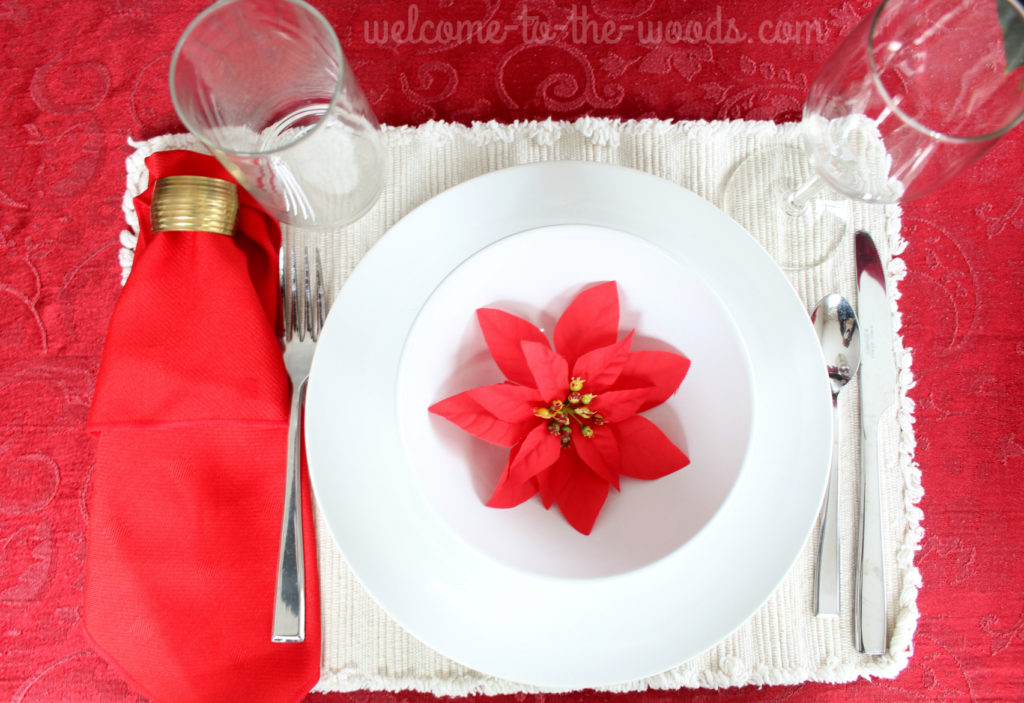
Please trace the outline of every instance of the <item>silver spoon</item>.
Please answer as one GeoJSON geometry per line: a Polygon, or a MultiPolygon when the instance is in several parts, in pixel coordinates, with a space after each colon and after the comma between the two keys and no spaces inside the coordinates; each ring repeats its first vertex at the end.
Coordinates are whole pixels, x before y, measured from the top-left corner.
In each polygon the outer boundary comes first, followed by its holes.
{"type": "Polygon", "coordinates": [[[815,585],[814,610],[816,616],[839,617],[840,570],[839,563],[839,487],[838,483],[840,435],[838,396],[843,387],[856,375],[860,362],[860,336],[855,312],[847,300],[839,294],[831,294],[820,300],[812,315],[812,321],[822,347],[831,386],[833,405],[833,447],[827,492],[821,515],[818,560],[815,585]]]}

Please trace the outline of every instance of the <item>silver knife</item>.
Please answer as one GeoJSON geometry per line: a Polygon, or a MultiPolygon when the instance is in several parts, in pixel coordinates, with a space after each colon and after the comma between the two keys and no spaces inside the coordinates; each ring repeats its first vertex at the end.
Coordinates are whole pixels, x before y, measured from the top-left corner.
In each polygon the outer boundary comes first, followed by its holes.
{"type": "Polygon", "coordinates": [[[861,335],[860,400],[861,424],[861,466],[858,556],[855,580],[854,617],[854,636],[858,651],[872,655],[884,655],[888,647],[880,485],[878,428],[881,417],[896,401],[896,369],[893,354],[893,339],[890,304],[886,292],[885,273],[874,242],[866,232],[856,232],[856,260],[858,279],[858,317],[861,335]]]}

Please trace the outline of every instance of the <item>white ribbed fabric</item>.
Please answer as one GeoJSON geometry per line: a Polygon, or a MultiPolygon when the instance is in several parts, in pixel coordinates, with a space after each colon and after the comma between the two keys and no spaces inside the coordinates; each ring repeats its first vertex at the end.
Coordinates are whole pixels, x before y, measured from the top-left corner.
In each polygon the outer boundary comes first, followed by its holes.
{"type": "MultiPolygon", "coordinates": [[[[898,283],[906,274],[899,255],[903,248],[899,208],[854,204],[851,209],[856,226],[872,233],[888,271],[899,369],[899,402],[883,421],[881,442],[885,459],[882,476],[890,647],[885,657],[864,657],[854,650],[850,609],[853,600],[859,455],[858,386],[855,380],[839,398],[844,417],[841,523],[843,545],[842,618],[814,619],[811,609],[816,538],[811,537],[789,575],[757,613],[737,631],[705,653],[655,677],[618,686],[614,690],[660,689],[796,683],[806,681],[844,682],[863,676],[893,677],[908,664],[918,614],[916,599],[921,577],[912,560],[921,540],[920,472],[914,461],[913,406],[906,393],[913,383],[910,353],[899,338],[898,283]]],[[[317,236],[332,294],[338,290],[361,257],[388,228],[414,207],[459,182],[502,167],[545,160],[583,160],[619,164],[662,176],[720,205],[723,180],[746,155],[775,144],[798,145],[798,126],[756,122],[699,122],[631,121],[586,118],[573,122],[479,123],[470,127],[441,123],[383,129],[389,157],[386,189],[379,203],[360,221],[337,232],[317,236]]],[[[445,695],[530,691],[534,689],[474,672],[443,657],[409,635],[382,611],[349,571],[318,515],[318,542],[324,627],[322,678],[316,690],[413,689],[445,695]]],[[[857,300],[852,236],[847,238],[827,264],[788,275],[809,310],[824,294],[839,291],[852,301],[857,300]]],[[[130,200],[147,185],[144,158],[155,151],[180,148],[204,151],[190,135],[168,135],[139,143],[128,161],[128,186],[124,204],[129,230],[122,233],[121,263],[125,277],[130,269],[138,222],[130,200]]],[[[798,242],[810,252],[821,251],[821,241],[798,242]]],[[[744,206],[764,209],[765,204],[751,201],[744,206]]],[[[770,252],[779,242],[762,241],[770,252]]],[[[754,218],[769,216],[759,209],[754,218]]]]}

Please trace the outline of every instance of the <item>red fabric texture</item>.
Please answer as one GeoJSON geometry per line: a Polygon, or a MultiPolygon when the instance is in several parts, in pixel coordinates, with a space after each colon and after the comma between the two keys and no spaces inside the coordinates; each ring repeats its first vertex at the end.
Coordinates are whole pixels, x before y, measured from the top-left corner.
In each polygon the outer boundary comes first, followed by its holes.
{"type": "Polygon", "coordinates": [[[319,679],[320,630],[314,532],[308,486],[304,488],[307,636],[304,643],[275,644],[270,641],[278,542],[283,501],[290,386],[275,332],[278,309],[277,250],[281,241],[279,227],[242,191],[235,238],[207,232],[150,232],[148,217],[154,182],[163,175],[199,175],[231,180],[212,157],[177,150],[149,157],[150,186],[135,202],[141,229],[131,275],[114,309],[96,385],[89,428],[100,435],[89,508],[83,616],[85,627],[100,651],[154,701],[300,700],[319,679]]]}
{"type": "MultiPolygon", "coordinates": [[[[109,703],[140,700],[141,692],[99,656],[86,636],[82,616],[86,531],[96,517],[86,499],[98,481],[97,440],[84,430],[111,313],[121,291],[117,259],[128,140],[183,130],[170,102],[166,79],[176,38],[209,1],[88,3],[11,0],[0,4],[0,223],[0,701],[109,703]]],[[[691,701],[1024,701],[1024,315],[1024,128],[1016,127],[985,157],[943,190],[904,208],[907,278],[900,284],[903,340],[913,351],[916,457],[922,471],[925,536],[914,561],[921,570],[920,615],[910,666],[894,680],[624,694],[585,693],[500,697],[500,702],[656,703],[691,701]]],[[[472,120],[573,119],[589,115],[623,118],[796,120],[816,69],[878,0],[583,0],[393,1],[335,3],[312,0],[331,22],[378,118],[389,125],[417,125],[431,119],[468,123],[472,120]],[[415,10],[420,30],[426,21],[496,22],[499,34],[432,42],[419,31],[395,31],[415,10]],[[599,38],[585,19],[622,32],[599,38]]],[[[310,701],[381,703],[434,701],[429,694],[362,692],[308,695],[310,701]]]]}

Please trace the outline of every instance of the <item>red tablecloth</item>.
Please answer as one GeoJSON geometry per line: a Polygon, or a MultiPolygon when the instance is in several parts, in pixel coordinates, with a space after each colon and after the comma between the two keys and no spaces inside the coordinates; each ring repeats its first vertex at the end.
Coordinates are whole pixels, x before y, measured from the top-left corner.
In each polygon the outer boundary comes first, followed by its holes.
{"type": "MultiPolygon", "coordinates": [[[[106,329],[119,288],[118,243],[127,137],[142,138],[180,129],[165,87],[171,50],[188,21],[206,5],[198,0],[178,3],[15,1],[0,3],[0,97],[5,108],[0,125],[0,613],[0,699],[14,701],[122,701],[138,697],[88,645],[81,620],[86,500],[96,443],[83,431],[106,329]]],[[[923,472],[926,535],[917,560],[924,578],[914,656],[908,669],[895,680],[741,690],[564,695],[574,700],[844,700],[855,697],[894,700],[1024,700],[1024,412],[1024,239],[1023,131],[1019,128],[967,173],[941,192],[905,207],[908,275],[901,287],[904,341],[914,351],[917,457],[923,472]]],[[[411,4],[382,1],[342,6],[317,3],[337,29],[346,52],[382,122],[414,125],[432,119],[456,121],[574,118],[585,114],[616,117],[798,119],[804,93],[817,65],[874,4],[860,0],[723,0],[715,4],[683,0],[524,0],[426,0],[411,4]],[[455,43],[437,35],[443,19],[452,22],[455,43]]],[[[310,700],[387,701],[395,694],[310,695],[310,700]]],[[[426,694],[401,695],[402,699],[429,700],[426,694]]]]}

